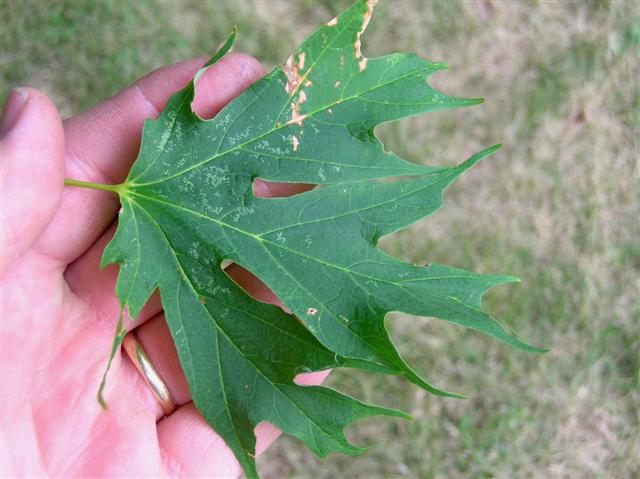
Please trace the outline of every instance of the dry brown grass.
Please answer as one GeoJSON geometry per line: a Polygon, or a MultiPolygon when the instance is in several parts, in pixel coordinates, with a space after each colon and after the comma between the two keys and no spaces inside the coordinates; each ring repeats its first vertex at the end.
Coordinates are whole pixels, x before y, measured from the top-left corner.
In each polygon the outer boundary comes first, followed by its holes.
{"type": "Polygon", "coordinates": [[[638,85],[640,59],[638,44],[622,46],[640,12],[637,5],[620,3],[604,6],[550,2],[497,2],[437,3],[399,2],[382,7],[367,40],[369,54],[395,50],[416,51],[426,58],[450,62],[452,70],[439,74],[432,82],[449,93],[486,97],[487,103],[470,110],[432,114],[383,128],[386,146],[403,156],[426,163],[454,163],[469,153],[501,140],[505,150],[472,171],[448,192],[446,207],[439,214],[386,241],[386,249],[408,260],[443,262],[488,273],[503,272],[521,275],[524,284],[493,293],[488,299],[499,317],[530,339],[553,348],[545,357],[530,357],[434,321],[399,317],[390,321],[397,342],[408,357],[438,383],[470,394],[469,401],[451,401],[427,396],[402,383],[385,384],[381,379],[334,377],[331,383],[358,396],[409,409],[419,424],[368,424],[357,429],[364,442],[384,442],[379,448],[358,459],[335,458],[329,467],[282,442],[264,463],[271,477],[558,477],[631,477],[640,473],[638,427],[638,333],[640,326],[638,241],[640,237],[638,85]]]}

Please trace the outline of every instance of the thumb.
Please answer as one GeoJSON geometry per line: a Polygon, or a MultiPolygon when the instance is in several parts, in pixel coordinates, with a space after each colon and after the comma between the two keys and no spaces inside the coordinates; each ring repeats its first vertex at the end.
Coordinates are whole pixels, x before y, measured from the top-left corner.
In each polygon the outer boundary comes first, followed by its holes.
{"type": "Polygon", "coordinates": [[[64,131],[58,111],[51,101],[42,93],[30,88],[16,88],[8,97],[0,118],[0,273],[2,273],[36,241],[52,218],[59,202],[62,191],[64,178],[64,131]]]}

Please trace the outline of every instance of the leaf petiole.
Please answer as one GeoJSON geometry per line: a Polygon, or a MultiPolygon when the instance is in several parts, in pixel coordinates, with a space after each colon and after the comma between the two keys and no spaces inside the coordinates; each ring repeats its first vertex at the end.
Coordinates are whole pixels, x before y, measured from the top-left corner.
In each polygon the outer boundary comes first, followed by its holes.
{"type": "Polygon", "coordinates": [[[119,195],[123,195],[126,190],[126,183],[114,185],[103,184],[83,181],[65,178],[64,183],[67,186],[73,186],[104,191],[113,192],[119,195]]]}

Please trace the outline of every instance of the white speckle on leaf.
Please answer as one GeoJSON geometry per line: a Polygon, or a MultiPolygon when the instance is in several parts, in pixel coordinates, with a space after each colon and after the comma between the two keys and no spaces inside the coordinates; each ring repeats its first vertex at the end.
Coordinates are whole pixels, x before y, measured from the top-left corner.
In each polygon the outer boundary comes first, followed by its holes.
{"type": "Polygon", "coordinates": [[[171,134],[171,127],[166,127],[163,132],[159,143],[158,144],[158,149],[162,151],[165,147],[171,134]]]}
{"type": "Polygon", "coordinates": [[[233,223],[237,223],[241,217],[253,214],[255,210],[253,207],[249,207],[243,206],[239,208],[238,207],[236,214],[232,217],[233,223]]]}
{"type": "Polygon", "coordinates": [[[216,117],[218,124],[221,128],[225,128],[228,126],[232,119],[231,120],[231,116],[229,113],[225,113],[218,121],[218,117],[216,117]]]}
{"type": "Polygon", "coordinates": [[[194,185],[190,179],[186,177],[183,177],[181,182],[178,185],[178,190],[185,193],[188,193],[194,190],[194,185]]]}
{"type": "Polygon", "coordinates": [[[337,25],[338,21],[338,19],[339,18],[335,17],[328,22],[327,21],[327,26],[332,27],[336,25],[337,25]]]}
{"type": "Polygon", "coordinates": [[[294,135],[292,135],[291,140],[293,146],[293,150],[294,152],[298,150],[299,142],[298,138],[294,135]]]}

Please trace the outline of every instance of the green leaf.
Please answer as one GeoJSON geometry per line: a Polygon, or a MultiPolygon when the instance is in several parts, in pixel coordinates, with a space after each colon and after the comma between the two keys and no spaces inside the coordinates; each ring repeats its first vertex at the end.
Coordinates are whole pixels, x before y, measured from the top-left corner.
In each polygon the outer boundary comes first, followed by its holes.
{"type": "Polygon", "coordinates": [[[362,0],[312,34],[284,64],[244,92],[211,120],[200,119],[191,109],[197,78],[231,49],[236,31],[186,88],[172,96],[158,120],[145,122],[140,153],[125,183],[117,187],[123,207],[117,232],[104,254],[103,264],[120,263],[117,293],[123,306],[135,318],[153,291],[159,288],[166,317],[197,407],[233,451],[249,477],[256,477],[254,427],[264,420],[303,440],[316,454],[361,452],[346,440],[341,430],[353,420],[372,415],[404,415],[396,411],[366,405],[328,388],[298,386],[293,379],[299,372],[348,367],[399,375],[434,394],[445,395],[406,364],[390,340],[383,319],[390,310],[436,317],[476,330],[528,351],[539,351],[511,335],[480,306],[484,291],[501,283],[517,281],[514,277],[481,275],[435,264],[425,267],[404,264],[377,249],[378,238],[403,228],[441,208],[443,192],[459,175],[500,147],[487,148],[454,168],[435,168],[409,163],[384,150],[372,131],[379,124],[430,111],[472,105],[481,101],[450,97],[431,88],[425,78],[446,66],[399,53],[367,60],[361,53],[361,38],[376,2],[362,0]],[[230,260],[252,272],[268,285],[296,318],[250,297],[224,273],[221,264],[230,260]],[[290,197],[268,199],[255,197],[252,189],[255,178],[270,181],[319,184],[317,189],[290,197]]]}

